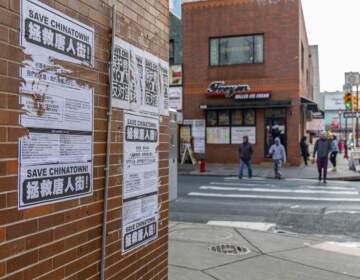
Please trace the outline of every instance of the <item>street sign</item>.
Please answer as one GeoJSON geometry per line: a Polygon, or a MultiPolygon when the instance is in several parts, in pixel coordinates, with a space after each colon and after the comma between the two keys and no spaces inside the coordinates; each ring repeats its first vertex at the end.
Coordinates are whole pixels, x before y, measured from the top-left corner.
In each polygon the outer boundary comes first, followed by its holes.
{"type": "Polygon", "coordinates": [[[349,84],[353,86],[355,85],[359,85],[360,83],[360,73],[358,72],[346,72],[345,75],[345,84],[349,84]]]}
{"type": "Polygon", "coordinates": [[[351,111],[347,111],[343,113],[344,118],[354,118],[358,117],[358,112],[351,111]]]}

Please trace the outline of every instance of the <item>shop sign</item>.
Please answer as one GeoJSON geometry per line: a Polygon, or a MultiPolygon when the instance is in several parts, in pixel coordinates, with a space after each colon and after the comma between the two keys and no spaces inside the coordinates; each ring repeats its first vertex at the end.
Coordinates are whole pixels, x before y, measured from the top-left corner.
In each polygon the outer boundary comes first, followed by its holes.
{"type": "Polygon", "coordinates": [[[343,113],[344,118],[354,118],[358,117],[358,112],[354,111],[348,111],[343,113]]]}
{"type": "Polygon", "coordinates": [[[234,97],[234,99],[239,100],[259,99],[270,99],[271,95],[272,94],[268,91],[264,92],[251,92],[239,94],[236,94],[234,97]]]}
{"type": "Polygon", "coordinates": [[[169,68],[169,74],[170,86],[181,86],[182,84],[182,65],[170,65],[169,68]]]}
{"type": "Polygon", "coordinates": [[[234,94],[241,92],[248,91],[250,90],[250,86],[245,84],[243,84],[225,85],[224,81],[215,81],[210,84],[207,90],[206,95],[209,96],[224,96],[228,98],[230,98],[234,96],[234,94]]]}
{"type": "Polygon", "coordinates": [[[246,84],[241,84],[225,85],[224,81],[215,81],[210,84],[205,94],[208,97],[220,97],[231,98],[239,100],[249,100],[266,99],[270,99],[271,95],[271,91],[268,90],[264,91],[250,91],[250,86],[246,84]]]}

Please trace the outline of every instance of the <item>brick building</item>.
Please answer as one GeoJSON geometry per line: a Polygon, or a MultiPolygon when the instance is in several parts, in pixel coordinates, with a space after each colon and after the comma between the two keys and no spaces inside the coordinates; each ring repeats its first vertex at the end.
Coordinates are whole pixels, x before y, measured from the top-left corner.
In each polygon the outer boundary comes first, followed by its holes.
{"type": "Polygon", "coordinates": [[[0,2],[0,279],[95,279],[168,279],[168,114],[159,104],[165,104],[163,93],[167,88],[167,70],[169,34],[169,0],[148,1],[118,0],[4,0],[0,2]],[[140,156],[142,150],[151,161],[146,176],[141,167],[134,168],[128,152],[132,148],[138,150],[130,156],[140,156]],[[150,176],[152,190],[138,189],[140,196],[132,196],[130,182],[135,175],[138,188],[150,176]],[[117,38],[112,57],[112,30],[117,38]],[[112,7],[115,7],[116,21],[112,29],[112,7]],[[141,212],[141,207],[146,202],[147,212],[141,212]],[[113,74],[109,76],[109,64],[113,74]]]}
{"type": "Polygon", "coordinates": [[[183,83],[184,99],[184,120],[205,120],[205,140],[194,138],[195,146],[204,146],[207,162],[230,163],[238,162],[237,148],[244,134],[249,136],[251,142],[255,143],[254,164],[269,161],[267,152],[275,136],[279,135],[286,146],[289,163],[297,166],[300,162],[299,140],[305,132],[306,117],[310,110],[316,110],[316,105],[313,101],[313,70],[303,14],[300,0],[287,1],[245,0],[234,0],[224,1],[211,0],[207,1],[187,1],[183,5],[183,63],[184,79],[183,83]]]}

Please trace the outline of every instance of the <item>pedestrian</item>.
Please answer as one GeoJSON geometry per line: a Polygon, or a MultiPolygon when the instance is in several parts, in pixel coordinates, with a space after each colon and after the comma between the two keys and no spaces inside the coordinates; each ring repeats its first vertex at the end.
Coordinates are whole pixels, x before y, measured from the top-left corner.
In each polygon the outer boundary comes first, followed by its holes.
{"type": "Polygon", "coordinates": [[[253,153],[253,148],[251,143],[249,143],[248,138],[248,136],[243,136],[243,141],[240,145],[238,151],[239,156],[240,160],[239,176],[238,176],[240,180],[243,176],[243,173],[244,165],[246,165],[248,170],[248,178],[252,178],[252,174],[251,157],[253,153]]]}
{"type": "Polygon", "coordinates": [[[308,165],[307,161],[310,154],[309,153],[308,145],[306,141],[307,137],[305,136],[304,135],[301,139],[300,144],[301,151],[301,155],[302,155],[304,160],[304,164],[307,166],[308,165]]]}
{"type": "Polygon", "coordinates": [[[316,140],[313,151],[313,158],[316,159],[318,171],[318,178],[320,183],[323,177],[323,182],[326,183],[327,173],[328,160],[328,156],[331,151],[331,146],[330,142],[327,138],[327,132],[323,130],[320,134],[320,138],[316,140]]]}
{"type": "Polygon", "coordinates": [[[338,144],[338,148],[340,155],[342,153],[343,145],[343,141],[340,139],[339,138],[338,144]]]}
{"type": "Polygon", "coordinates": [[[272,155],[273,163],[274,161],[274,166],[275,178],[280,179],[281,179],[282,173],[282,164],[286,164],[286,154],[284,146],[282,145],[279,137],[276,137],[274,140],[274,144],[270,147],[269,152],[270,155],[272,155]]]}
{"type": "Polygon", "coordinates": [[[333,166],[332,171],[335,172],[337,171],[336,163],[336,159],[338,151],[338,142],[335,134],[333,134],[332,137],[331,141],[331,145],[330,162],[331,162],[333,166]]]}

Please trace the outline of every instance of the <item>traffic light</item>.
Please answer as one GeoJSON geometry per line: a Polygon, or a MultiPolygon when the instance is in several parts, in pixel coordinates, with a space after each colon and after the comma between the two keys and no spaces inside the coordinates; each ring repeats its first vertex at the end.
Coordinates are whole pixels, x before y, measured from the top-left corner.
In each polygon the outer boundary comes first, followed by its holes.
{"type": "Polygon", "coordinates": [[[344,98],[345,108],[349,110],[353,109],[352,108],[352,94],[349,92],[345,92],[344,94],[344,98]]]}
{"type": "Polygon", "coordinates": [[[356,93],[354,96],[353,94],[352,101],[352,108],[354,111],[358,111],[358,97],[356,93]]]}

